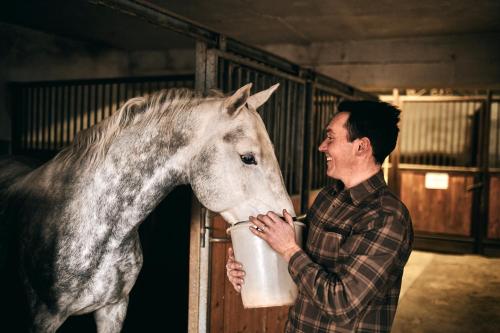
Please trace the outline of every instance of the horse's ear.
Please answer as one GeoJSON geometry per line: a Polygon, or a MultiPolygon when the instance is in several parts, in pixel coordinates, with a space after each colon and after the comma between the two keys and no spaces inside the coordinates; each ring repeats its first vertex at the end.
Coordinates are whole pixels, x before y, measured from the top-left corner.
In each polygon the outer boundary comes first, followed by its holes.
{"type": "Polygon", "coordinates": [[[244,86],[240,88],[231,96],[226,99],[223,104],[229,115],[233,115],[239,112],[245,105],[250,95],[250,90],[252,86],[252,83],[249,83],[244,86]]]}
{"type": "Polygon", "coordinates": [[[265,103],[276,89],[279,87],[279,83],[278,83],[265,90],[255,94],[249,97],[247,101],[248,105],[255,109],[256,109],[265,103]]]}

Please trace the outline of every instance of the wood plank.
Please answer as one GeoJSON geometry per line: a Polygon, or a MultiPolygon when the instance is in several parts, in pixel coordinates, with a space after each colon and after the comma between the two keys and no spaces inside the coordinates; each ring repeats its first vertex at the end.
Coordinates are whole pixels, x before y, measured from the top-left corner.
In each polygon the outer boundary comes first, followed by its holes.
{"type": "MultiPolygon", "coordinates": [[[[210,332],[224,332],[224,300],[226,284],[230,285],[225,273],[225,264],[227,260],[227,248],[229,247],[228,243],[212,243],[211,264],[211,268],[210,301],[210,305],[209,309],[210,313],[210,332]]],[[[226,236],[225,230],[228,226],[221,216],[218,215],[213,218],[213,228],[212,237],[222,238],[226,236]]]]}
{"type": "Polygon", "coordinates": [[[472,192],[466,191],[466,187],[472,184],[474,178],[470,175],[465,175],[457,173],[449,174],[449,186],[447,190],[425,189],[425,172],[415,171],[400,171],[401,177],[401,198],[409,210],[412,218],[414,230],[418,232],[436,233],[452,235],[469,236],[471,231],[472,192]]]}
{"type": "Polygon", "coordinates": [[[493,239],[500,239],[500,192],[500,176],[496,175],[497,176],[491,175],[490,180],[489,202],[488,217],[488,238],[493,239]]]}

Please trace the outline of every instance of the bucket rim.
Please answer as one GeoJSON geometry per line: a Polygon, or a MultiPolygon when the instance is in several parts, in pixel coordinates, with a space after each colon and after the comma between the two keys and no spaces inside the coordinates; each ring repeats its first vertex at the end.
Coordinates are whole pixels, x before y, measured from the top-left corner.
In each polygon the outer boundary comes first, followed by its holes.
{"type": "MultiPolygon", "coordinates": [[[[226,233],[229,234],[230,234],[232,230],[234,230],[238,228],[244,227],[251,223],[250,221],[241,221],[234,224],[230,227],[226,229],[226,233]]],[[[301,227],[305,227],[306,225],[306,224],[300,221],[294,220],[294,225],[301,227]]],[[[294,218],[295,220],[295,217],[294,218]]]]}
{"type": "MultiPolygon", "coordinates": [[[[307,214],[303,214],[298,216],[293,216],[292,218],[294,222],[301,222],[306,220],[307,216],[307,214]]],[[[231,227],[233,227],[239,224],[248,223],[249,223],[249,220],[242,220],[244,221],[240,221],[233,223],[231,227]]],[[[285,217],[281,216],[279,217],[283,218],[285,217]]]]}

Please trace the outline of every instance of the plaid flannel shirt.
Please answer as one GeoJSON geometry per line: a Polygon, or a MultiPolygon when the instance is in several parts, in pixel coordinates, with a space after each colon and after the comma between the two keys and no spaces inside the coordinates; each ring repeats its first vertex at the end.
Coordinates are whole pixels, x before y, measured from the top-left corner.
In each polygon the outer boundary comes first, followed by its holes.
{"type": "Polygon", "coordinates": [[[388,188],[381,171],[369,179],[350,189],[344,189],[342,183],[338,182],[323,189],[308,212],[308,236],[305,248],[292,256],[289,263],[289,271],[299,290],[299,294],[294,306],[290,309],[286,332],[389,332],[396,312],[404,267],[412,249],[413,235],[412,223],[407,208],[388,188]]]}

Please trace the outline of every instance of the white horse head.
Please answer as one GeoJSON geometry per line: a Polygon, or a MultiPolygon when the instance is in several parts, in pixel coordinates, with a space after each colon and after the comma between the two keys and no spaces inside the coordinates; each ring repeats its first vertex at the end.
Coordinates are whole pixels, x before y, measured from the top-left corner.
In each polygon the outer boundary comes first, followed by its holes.
{"type": "Polygon", "coordinates": [[[204,206],[213,211],[219,212],[226,221],[230,223],[247,220],[249,216],[274,211],[280,214],[284,208],[293,215],[295,214],[292,203],[287,193],[273,147],[263,122],[256,109],[266,102],[273,92],[278,88],[278,84],[256,94],[250,95],[251,84],[247,84],[235,92],[232,96],[214,101],[218,105],[200,104],[201,108],[211,108],[211,113],[217,112],[216,117],[212,114],[208,117],[203,117],[205,121],[199,124],[199,150],[192,161],[190,171],[190,183],[197,197],[204,206]]]}

